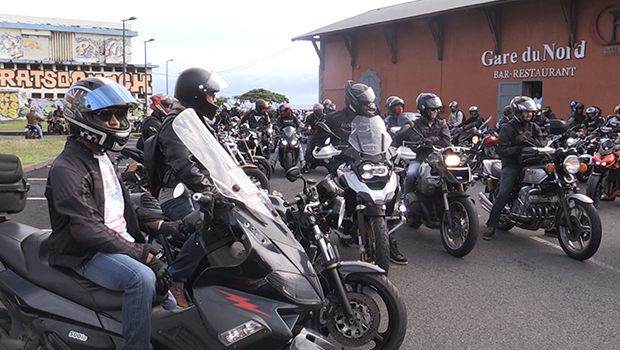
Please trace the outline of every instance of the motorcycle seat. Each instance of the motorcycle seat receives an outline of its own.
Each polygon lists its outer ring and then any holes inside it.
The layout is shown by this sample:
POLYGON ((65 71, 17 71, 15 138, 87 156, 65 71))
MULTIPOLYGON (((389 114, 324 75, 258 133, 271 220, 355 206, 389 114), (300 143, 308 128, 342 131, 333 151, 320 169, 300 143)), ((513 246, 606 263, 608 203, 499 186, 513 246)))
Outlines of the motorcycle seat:
POLYGON ((484 171, 488 173, 497 178, 501 178, 502 165, 502 161, 497 159, 494 159, 490 160, 483 160, 483 165, 484 171))
POLYGON ((10 269, 19 275, 38 286, 55 293, 95 311, 104 311, 121 310, 123 292, 112 291, 102 287, 81 276, 71 269, 53 267, 48 264, 48 239, 50 234, 29 226, 12 222, 3 222, 2 227, 2 234, 0 234, 0 255, 2 262, 10 269))

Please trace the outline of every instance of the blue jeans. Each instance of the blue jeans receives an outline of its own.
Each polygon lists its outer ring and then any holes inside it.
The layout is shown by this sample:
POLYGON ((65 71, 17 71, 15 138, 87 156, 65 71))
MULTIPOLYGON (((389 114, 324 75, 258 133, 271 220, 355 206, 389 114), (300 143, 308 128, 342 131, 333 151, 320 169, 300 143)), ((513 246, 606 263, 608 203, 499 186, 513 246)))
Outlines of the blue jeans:
POLYGON ((410 161, 407 171, 406 177, 404 183, 404 190, 403 195, 414 191, 416 182, 421 164, 421 161, 410 161))
POLYGON ((512 198, 512 192, 521 170, 520 168, 503 167, 502 169, 500 181, 499 193, 492 206, 486 226, 491 227, 498 227, 501 214, 504 207, 512 198))
MULTIPOLYGON (((173 285, 180 286, 187 282, 198 266, 206 253, 200 244, 196 241, 196 233, 192 233, 188 238, 183 245, 180 252, 170 266, 170 271, 173 277, 173 285)), ((164 215, 173 220, 180 220, 193 211, 197 209, 196 204, 188 198, 179 197, 162 203, 161 206, 164 215)))
POLYGON ((35 124, 32 126, 34 126, 38 133, 38 138, 41 139, 43 138, 43 132, 41 126, 39 124, 35 124))
POLYGON ((73 268, 77 273, 91 281, 107 289, 124 292, 122 308, 123 337, 125 341, 122 350, 144 350, 153 348, 150 343, 151 327, 151 313, 153 300, 156 295, 155 287, 156 277, 151 268, 127 255, 97 252, 92 258, 80 266, 73 268))

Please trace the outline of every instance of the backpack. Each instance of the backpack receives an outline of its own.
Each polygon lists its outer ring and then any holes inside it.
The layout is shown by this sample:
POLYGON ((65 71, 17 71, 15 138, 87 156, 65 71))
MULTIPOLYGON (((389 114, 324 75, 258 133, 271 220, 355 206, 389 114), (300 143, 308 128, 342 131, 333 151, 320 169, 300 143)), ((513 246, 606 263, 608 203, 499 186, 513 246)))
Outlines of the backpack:
POLYGON ((163 180, 165 172, 165 165, 163 152, 159 146, 158 141, 159 133, 156 133, 148 138, 144 143, 144 166, 146 173, 149 188, 152 195, 156 197, 158 196, 159 192, 164 185, 163 180))

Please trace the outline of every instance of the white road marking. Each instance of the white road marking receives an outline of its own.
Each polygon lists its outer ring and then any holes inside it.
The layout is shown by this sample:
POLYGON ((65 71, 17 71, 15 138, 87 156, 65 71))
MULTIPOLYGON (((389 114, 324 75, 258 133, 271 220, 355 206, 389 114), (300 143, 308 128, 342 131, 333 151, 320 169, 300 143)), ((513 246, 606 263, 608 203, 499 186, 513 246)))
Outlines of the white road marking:
MULTIPOLYGON (((593 258, 591 258, 587 260, 587 261, 599 266, 610 270, 616 273, 620 274, 620 269, 618 269, 614 267, 603 262, 597 260, 593 258)), ((562 252, 563 252, 563 250, 559 244, 556 244, 539 237, 529 237, 533 240, 537 242, 556 249, 562 252)))

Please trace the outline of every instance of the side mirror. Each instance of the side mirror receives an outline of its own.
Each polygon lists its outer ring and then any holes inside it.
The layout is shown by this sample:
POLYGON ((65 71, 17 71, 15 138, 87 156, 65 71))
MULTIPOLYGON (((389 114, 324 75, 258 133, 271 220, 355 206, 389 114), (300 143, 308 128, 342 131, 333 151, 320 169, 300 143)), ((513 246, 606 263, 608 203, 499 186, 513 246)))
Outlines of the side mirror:
POLYGON ((301 171, 300 171, 299 167, 291 167, 286 173, 286 177, 290 182, 294 182, 302 177, 301 171))
POLYGON ((173 190, 173 198, 177 198, 181 197, 185 194, 187 190, 186 186, 182 183, 178 183, 173 190))
POLYGON ((397 156, 402 159, 409 160, 413 160, 417 158, 417 153, 413 151, 408 147, 404 146, 400 146, 397 150, 397 156))

